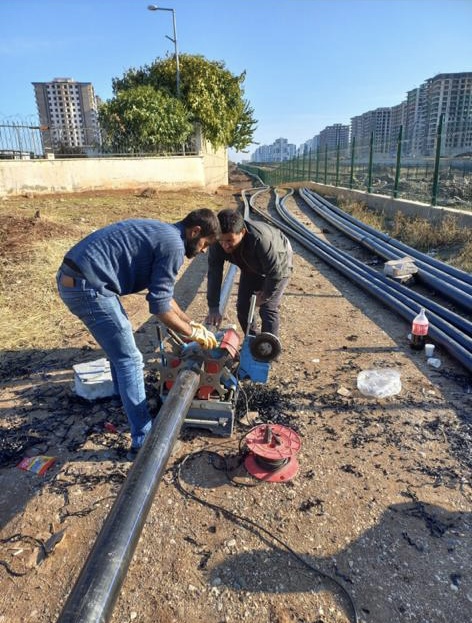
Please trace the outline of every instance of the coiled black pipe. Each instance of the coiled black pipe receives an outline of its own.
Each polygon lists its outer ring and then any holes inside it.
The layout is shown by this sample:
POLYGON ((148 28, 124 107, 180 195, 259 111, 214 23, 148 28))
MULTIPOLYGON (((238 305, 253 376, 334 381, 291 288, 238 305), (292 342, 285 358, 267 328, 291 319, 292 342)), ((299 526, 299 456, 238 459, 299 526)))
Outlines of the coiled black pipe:
MULTIPOLYGON (((304 189, 300 189, 300 194, 310 207, 326 220, 342 231, 348 236, 372 250, 379 255, 387 259, 397 259, 405 257, 405 252, 400 251, 394 244, 399 242, 389 236, 355 219, 350 215, 343 213, 339 208, 335 211, 330 208, 326 207, 326 200, 320 201, 316 195, 304 189)), ((437 292, 443 290, 447 294, 450 288, 452 291, 451 298, 459 297, 465 293, 467 306, 471 306, 472 296, 472 285, 458 275, 469 276, 468 274, 413 249, 404 245, 407 250, 413 252, 408 254, 411 258, 416 255, 416 264, 420 270, 418 274, 419 278, 433 287, 437 292), (455 274, 449 273, 452 268, 455 274)))
POLYGON ((435 259, 399 241, 384 233, 377 230, 346 213, 310 189, 304 189, 314 198, 333 212, 352 223, 360 227, 365 231, 370 233, 397 248, 404 254, 414 257, 439 270, 450 275, 463 282, 472 285, 472 275, 466 272, 435 259))
MULTIPOLYGON (((322 242, 292 216, 281 204, 278 196, 275 207, 285 222, 281 223, 261 213, 251 204, 251 208, 294 237, 307 248, 356 283, 363 289, 384 303, 410 322, 419 310, 417 303, 408 299, 398 300, 396 294, 386 290, 384 283, 380 285, 372 280, 372 275, 360 274, 359 266, 347 261, 348 254, 340 254, 337 250, 322 242)), ((434 340, 443 347, 468 370, 472 373, 472 353, 463 345, 470 339, 453 327, 444 325, 442 330, 431 321, 429 333, 434 340), (445 328, 454 334, 457 339, 446 333, 445 328)))
MULTIPOLYGON (((302 188, 300 194, 310 207, 322 217, 348 236, 383 258, 392 259, 398 259, 405 256, 387 242, 383 242, 383 236, 371 235, 367 236, 364 229, 339 216, 323 207, 313 200, 302 188)), ((467 311, 472 312, 472 286, 426 263, 418 258, 416 264, 419 270, 417 274, 418 278, 438 292, 454 302, 467 311)), ((369 231, 376 232, 369 226, 369 231)))
POLYGON ((293 221, 289 213, 281 207, 282 213, 296 229, 306 236, 309 241, 322 249, 331 256, 339 258, 356 273, 375 283, 403 303, 412 310, 412 317, 417 314, 421 307, 425 307, 428 311, 428 317, 435 326, 455 340, 462 342, 464 346, 472 351, 472 338, 459 329, 456 325, 443 318, 461 320, 470 332, 471 323, 421 295, 416 295, 416 298, 412 298, 409 289, 377 272, 342 250, 336 249, 323 241, 317 239, 315 235, 310 232, 305 232, 297 227, 298 221, 293 221))
POLYGON ((300 232, 308 237, 314 244, 319 245, 326 249, 328 253, 335 252, 345 259, 345 261, 352 263, 358 270, 363 271, 371 278, 383 283, 391 291, 396 290, 399 296, 410 299, 410 306, 417 310, 424 306, 437 317, 439 323, 439 318, 445 321, 444 325, 446 333, 450 333, 451 329, 458 329, 467 336, 472 336, 472 322, 421 294, 418 293, 380 273, 371 268, 342 250, 337 249, 317 238, 315 234, 305 228, 295 219, 292 221, 291 216, 284 208, 287 219, 300 232), (445 327, 451 326, 449 330, 445 327))

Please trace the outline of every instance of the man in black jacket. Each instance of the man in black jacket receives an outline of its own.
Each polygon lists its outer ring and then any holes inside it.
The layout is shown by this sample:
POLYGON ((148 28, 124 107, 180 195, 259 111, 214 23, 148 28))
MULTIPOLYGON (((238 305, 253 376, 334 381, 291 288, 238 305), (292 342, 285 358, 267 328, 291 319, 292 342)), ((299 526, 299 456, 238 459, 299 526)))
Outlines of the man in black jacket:
POLYGON ((262 322, 261 330, 279 337, 279 309, 282 295, 289 282, 292 270, 292 250, 289 241, 281 231, 263 222, 245 221, 240 212, 230 209, 224 209, 218 213, 221 230, 219 241, 209 248, 208 261, 208 284, 207 299, 209 310, 206 322, 218 327, 222 319, 219 307, 224 262, 228 261, 241 268, 237 302, 237 316, 243 332, 246 333, 251 296, 256 293, 256 302, 262 322))

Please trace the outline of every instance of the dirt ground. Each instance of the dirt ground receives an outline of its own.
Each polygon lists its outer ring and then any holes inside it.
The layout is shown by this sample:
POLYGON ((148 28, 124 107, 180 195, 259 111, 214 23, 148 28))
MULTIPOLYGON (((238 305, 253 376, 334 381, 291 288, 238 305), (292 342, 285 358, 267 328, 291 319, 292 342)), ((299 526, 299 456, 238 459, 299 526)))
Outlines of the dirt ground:
MULTIPOLYGON (((273 364, 267 385, 243 384, 233 437, 220 438, 196 429, 184 429, 156 495, 111 619, 113 623, 136 621, 147 623, 343 623, 354 620, 351 599, 364 623, 469 623, 472 617, 471 378, 440 350, 441 369, 429 368, 424 353, 409 350, 406 323, 295 243, 295 269, 282 305, 282 357, 273 364), (298 475, 285 483, 268 483, 249 478, 238 465, 238 452, 244 435, 258 422, 271 422, 292 428, 301 438, 298 475), (381 399, 364 396, 357 388, 357 375, 363 370, 392 368, 400 372, 401 393, 381 399), (215 453, 228 459, 229 471, 223 471, 215 453), (183 488, 196 494, 206 505, 181 493, 183 488)), ((97 359, 101 354, 85 332, 80 332, 61 350, 44 353, 34 366, 19 353, 1 379, 2 448, 12 451, 0 468, 0 623, 55 622, 131 466, 124 458, 130 439, 120 405, 110 400, 88 403, 73 393, 72 364, 97 359), (42 476, 17 468, 18 459, 25 454, 56 456, 56 463, 42 476)), ((155 362, 157 345, 155 325, 142 294, 124 299, 145 359, 150 404, 156 410, 155 362)), ((202 321, 206 313, 205 292, 206 256, 185 265, 176 288, 176 298, 192 317, 202 321)), ((227 205, 239 204, 234 189, 246 183, 236 179, 227 190, 227 205)), ((227 323, 236 323, 233 292, 229 300, 227 323)))

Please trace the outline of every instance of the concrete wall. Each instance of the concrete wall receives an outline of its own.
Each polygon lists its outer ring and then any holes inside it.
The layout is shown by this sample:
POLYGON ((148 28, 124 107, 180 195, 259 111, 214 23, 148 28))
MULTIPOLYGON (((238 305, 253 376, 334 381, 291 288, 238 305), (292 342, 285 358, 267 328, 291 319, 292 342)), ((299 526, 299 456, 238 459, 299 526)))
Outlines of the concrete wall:
POLYGON ((472 226, 472 212, 445 207, 437 206, 436 207, 419 202, 410 201, 402 199, 395 199, 389 196, 368 193, 363 191, 338 188, 328 185, 309 182, 307 186, 324 197, 334 196, 338 198, 343 198, 364 203, 369 207, 384 213, 388 216, 393 216, 396 212, 400 211, 406 215, 414 217, 418 217, 434 221, 442 220, 446 216, 452 215, 456 218, 459 225, 464 227, 468 227, 472 226))
POLYGON ((226 148, 215 152, 207 146, 202 148, 199 155, 143 158, 86 158, 51 160, 0 160, 0 196, 19 195, 26 193, 39 194, 77 192, 89 190, 102 190, 135 189, 146 187, 154 187, 167 190, 185 187, 203 188, 210 191, 228 183, 228 161, 226 148))

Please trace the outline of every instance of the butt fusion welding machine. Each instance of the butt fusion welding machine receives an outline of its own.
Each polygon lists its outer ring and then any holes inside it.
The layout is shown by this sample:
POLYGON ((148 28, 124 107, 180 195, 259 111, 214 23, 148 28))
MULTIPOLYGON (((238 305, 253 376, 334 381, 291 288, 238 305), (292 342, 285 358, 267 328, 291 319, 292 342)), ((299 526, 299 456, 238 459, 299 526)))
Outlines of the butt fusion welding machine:
POLYGON ((218 330, 215 334, 218 341, 217 347, 207 351, 195 342, 186 342, 171 329, 158 327, 158 336, 160 344, 160 360, 158 364, 160 397, 163 402, 181 370, 188 367, 190 359, 194 370, 197 363, 200 370, 200 383, 185 420, 184 424, 188 426, 208 429, 219 436, 230 436, 233 431, 236 405, 240 388, 239 381, 246 380, 265 384, 269 376, 270 364, 281 352, 281 346, 277 337, 269 333, 254 334, 250 329, 254 315, 256 298, 254 294, 251 299, 248 327, 241 346, 241 337, 233 327, 218 330))

